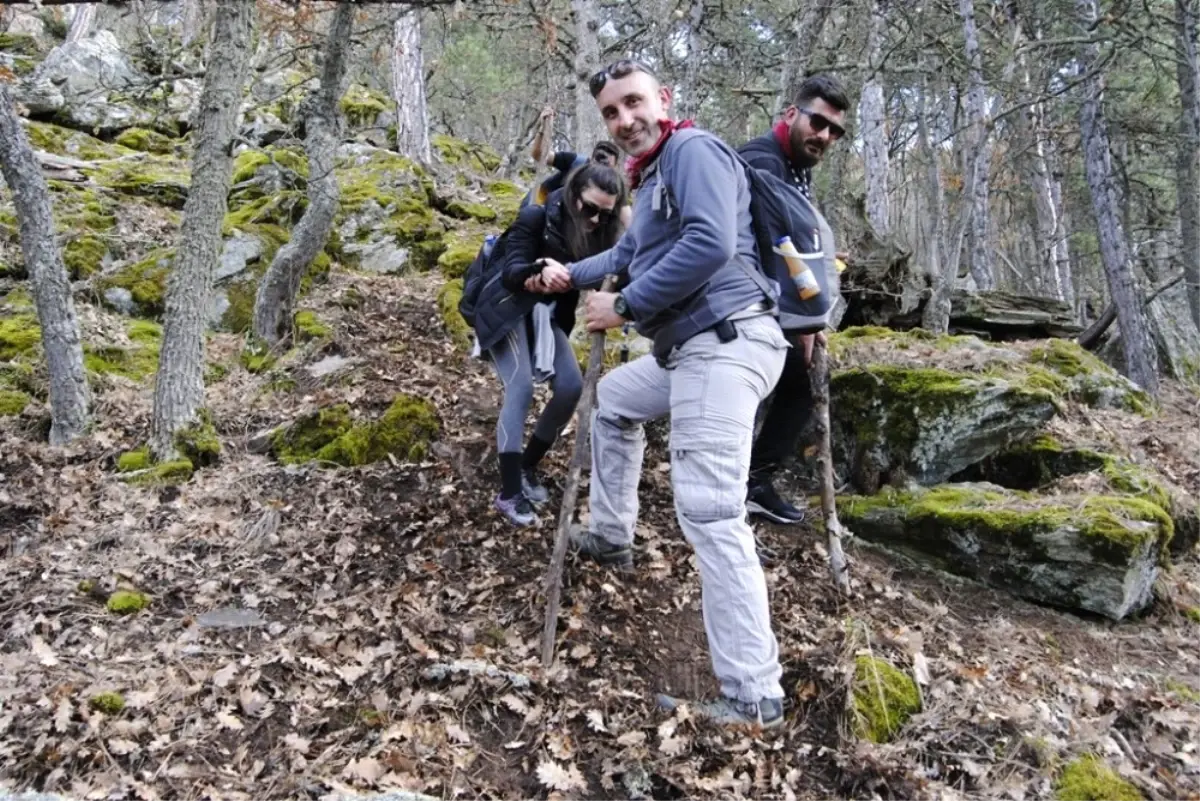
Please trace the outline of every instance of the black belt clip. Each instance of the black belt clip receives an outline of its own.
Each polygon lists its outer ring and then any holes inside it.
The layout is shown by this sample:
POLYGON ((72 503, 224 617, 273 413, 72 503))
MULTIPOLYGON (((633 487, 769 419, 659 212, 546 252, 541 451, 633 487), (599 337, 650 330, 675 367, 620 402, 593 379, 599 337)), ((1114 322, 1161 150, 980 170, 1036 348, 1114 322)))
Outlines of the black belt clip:
POLYGON ((738 338, 737 328, 731 320, 726 319, 714 326, 712 330, 716 333, 720 342, 724 344, 732 341, 738 338))

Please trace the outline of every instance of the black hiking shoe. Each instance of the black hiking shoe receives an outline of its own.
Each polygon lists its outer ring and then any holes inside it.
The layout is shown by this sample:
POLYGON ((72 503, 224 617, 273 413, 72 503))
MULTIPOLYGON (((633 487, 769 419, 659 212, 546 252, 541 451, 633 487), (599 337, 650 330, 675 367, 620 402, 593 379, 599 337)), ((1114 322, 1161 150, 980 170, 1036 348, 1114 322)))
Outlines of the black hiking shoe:
POLYGON ((802 522, 805 516, 804 510, 782 499, 769 481, 751 484, 748 491, 746 507, 749 513, 764 517, 773 522, 785 525, 793 525, 802 522))
POLYGON ((549 493, 547 489, 541 482, 538 476, 536 469, 529 469, 523 468, 521 472, 521 478, 522 492, 529 501, 536 506, 544 505, 549 499, 549 493))
MULTIPOLYGON (((739 701, 724 696, 712 701, 689 704, 697 716, 725 726, 758 726, 765 730, 777 728, 784 723, 783 699, 764 699, 756 703, 739 701)), ((667 695, 658 695, 656 700, 659 706, 668 711, 672 711, 685 702, 667 695)))
POLYGON ((633 571, 633 558, 631 545, 614 545, 576 523, 569 532, 569 542, 571 550, 578 555, 603 565, 625 571, 633 571))

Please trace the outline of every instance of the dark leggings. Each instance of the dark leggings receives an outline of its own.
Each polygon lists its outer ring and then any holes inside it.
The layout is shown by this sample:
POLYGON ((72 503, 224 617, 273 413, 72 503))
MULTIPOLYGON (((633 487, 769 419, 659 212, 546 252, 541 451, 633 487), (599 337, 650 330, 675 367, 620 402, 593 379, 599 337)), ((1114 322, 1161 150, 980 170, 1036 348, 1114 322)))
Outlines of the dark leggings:
MULTIPOLYGON (((531 349, 527 326, 524 320, 488 351, 492 362, 505 388, 504 398, 496 429, 498 453, 518 453, 522 451, 524 424, 533 401, 534 387, 531 349)), ((552 396, 538 419, 532 435, 551 444, 570 420, 582 393, 582 377, 575 354, 565 333, 554 325, 555 348, 554 365, 555 374, 551 379, 552 396)))

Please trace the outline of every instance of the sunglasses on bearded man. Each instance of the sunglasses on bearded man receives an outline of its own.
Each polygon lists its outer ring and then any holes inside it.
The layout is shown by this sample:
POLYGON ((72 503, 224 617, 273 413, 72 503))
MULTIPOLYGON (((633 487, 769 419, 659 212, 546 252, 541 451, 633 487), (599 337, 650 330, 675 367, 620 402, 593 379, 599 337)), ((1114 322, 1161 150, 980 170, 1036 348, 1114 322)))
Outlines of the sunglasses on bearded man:
POLYGON ((830 132, 830 140, 836 140, 842 138, 846 132, 845 128, 829 119, 824 115, 807 108, 798 108, 799 113, 806 115, 809 119, 809 123, 814 133, 820 133, 828 128, 830 132))

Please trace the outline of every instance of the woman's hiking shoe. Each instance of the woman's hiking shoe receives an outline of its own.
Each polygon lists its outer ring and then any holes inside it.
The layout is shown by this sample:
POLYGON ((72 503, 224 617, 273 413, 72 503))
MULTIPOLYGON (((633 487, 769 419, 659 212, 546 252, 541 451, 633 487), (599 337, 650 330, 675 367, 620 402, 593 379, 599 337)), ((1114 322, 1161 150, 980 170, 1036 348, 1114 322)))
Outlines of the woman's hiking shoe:
POLYGON ((746 506, 748 513, 762 516, 778 524, 789 525, 799 523, 803 521, 805 514, 804 510, 786 501, 779 496, 772 484, 768 480, 760 483, 752 483, 749 488, 746 506))
POLYGON ((523 468, 521 472, 521 482, 523 494, 533 505, 541 505, 545 503, 549 500, 549 492, 539 479, 536 469, 527 469, 523 468))
POLYGON ((569 543, 572 551, 581 556, 603 565, 631 572, 633 568, 633 558, 631 545, 615 545, 607 541, 580 525, 575 524, 569 532, 569 543))
MULTIPOLYGON (((715 700, 688 704, 697 716, 725 726, 759 726, 765 730, 776 728, 784 723, 783 699, 764 699, 756 703, 739 701, 723 696, 715 700)), ((660 693, 656 698, 658 705, 669 712, 686 702, 660 693)))
POLYGON ((530 526, 537 522, 538 517, 528 498, 523 494, 519 494, 507 500, 497 495, 494 504, 495 508, 515 525, 521 527, 530 526))

